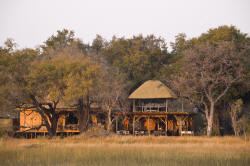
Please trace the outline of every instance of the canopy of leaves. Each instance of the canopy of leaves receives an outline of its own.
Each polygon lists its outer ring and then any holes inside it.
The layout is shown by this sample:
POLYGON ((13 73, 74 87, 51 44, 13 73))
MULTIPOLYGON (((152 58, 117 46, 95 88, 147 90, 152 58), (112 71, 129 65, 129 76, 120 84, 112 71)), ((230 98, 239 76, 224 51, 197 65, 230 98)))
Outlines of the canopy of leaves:
POLYGON ((153 35, 145 37, 138 35, 140 36, 135 36, 131 39, 119 38, 114 37, 110 42, 107 42, 102 52, 102 54, 109 63, 114 66, 119 68, 120 71, 126 74, 126 80, 131 84, 130 88, 135 88, 145 80, 154 79, 160 78, 163 65, 167 63, 169 54, 168 54, 166 45, 165 41, 161 38, 157 38, 153 35))
MULTIPOLYGON (((171 44, 173 49, 171 55, 170 61, 171 63, 167 66, 167 70, 170 74, 175 75, 178 73, 182 72, 182 68, 186 65, 183 60, 186 50, 188 50, 196 48, 206 44, 216 47, 220 47, 221 43, 226 42, 230 43, 231 47, 234 48, 236 56, 241 56, 240 59, 242 59, 241 63, 244 65, 244 71, 248 76, 240 82, 234 85, 229 89, 229 93, 224 97, 230 100, 235 96, 244 95, 248 90, 249 85, 246 85, 247 81, 247 77, 249 78, 250 54, 249 48, 250 42, 250 38, 245 34, 240 32, 236 27, 232 26, 218 26, 220 27, 211 29, 207 32, 202 34, 198 37, 187 40, 185 34, 180 34, 176 37, 176 41, 171 44), (245 88, 238 88, 243 86, 245 88)), ((227 54, 227 52, 224 53, 227 54)), ((211 55, 206 55, 209 56, 211 55)))

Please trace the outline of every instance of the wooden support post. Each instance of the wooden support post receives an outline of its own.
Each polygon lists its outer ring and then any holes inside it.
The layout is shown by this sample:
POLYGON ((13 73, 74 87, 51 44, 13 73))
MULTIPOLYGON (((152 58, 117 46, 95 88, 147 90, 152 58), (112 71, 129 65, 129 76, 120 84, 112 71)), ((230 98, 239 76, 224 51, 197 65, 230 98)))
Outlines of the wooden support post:
POLYGON ((157 121, 157 130, 159 130, 159 118, 157 121))
POLYGON ((133 136, 135 132, 134 122, 135 124, 135 116, 133 116, 133 136))
POLYGON ((166 98, 166 112, 168 112, 168 100, 166 98))
POLYGON ((165 129, 167 135, 168 125, 168 121, 167 120, 168 116, 166 114, 165 123, 165 129))
POLYGON ((182 113, 184 111, 183 104, 183 98, 181 98, 182 102, 182 113))
POLYGON ((124 120, 125 131, 126 130, 130 129, 129 128, 129 118, 126 116, 124 120))
POLYGON ((118 130, 118 115, 116 118, 116 134, 118 130))
POLYGON ((135 100, 133 100, 133 112, 137 111, 136 110, 135 105, 135 100))
POLYGON ((149 131, 150 126, 149 121, 149 115, 148 117, 148 133, 150 136, 150 129, 149 131))

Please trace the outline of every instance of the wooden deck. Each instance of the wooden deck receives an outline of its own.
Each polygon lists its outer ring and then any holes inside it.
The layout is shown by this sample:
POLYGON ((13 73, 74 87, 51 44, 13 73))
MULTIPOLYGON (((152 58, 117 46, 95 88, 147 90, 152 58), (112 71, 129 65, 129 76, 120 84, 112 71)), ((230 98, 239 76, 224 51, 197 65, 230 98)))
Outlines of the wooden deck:
MULTIPOLYGON (((48 131, 44 131, 34 130, 30 130, 26 131, 16 131, 16 133, 36 133, 34 132, 39 133, 48 133, 48 131)), ((80 131, 78 130, 65 130, 61 131, 57 131, 57 133, 80 133, 80 131)))
POLYGON ((125 135, 123 134, 127 131, 129 131, 128 133, 135 135, 142 135, 142 133, 147 134, 154 133, 154 135, 181 135, 181 133, 184 129, 186 131, 191 130, 193 131, 193 118, 194 113, 184 112, 172 112, 160 111, 162 112, 148 111, 142 112, 136 111, 138 112, 117 112, 113 113, 114 118, 116 123, 115 127, 116 129, 116 133, 125 135), (123 124, 120 123, 123 122, 123 124))
POLYGON ((117 115, 191 115, 195 113, 181 112, 115 112, 112 114, 117 115))

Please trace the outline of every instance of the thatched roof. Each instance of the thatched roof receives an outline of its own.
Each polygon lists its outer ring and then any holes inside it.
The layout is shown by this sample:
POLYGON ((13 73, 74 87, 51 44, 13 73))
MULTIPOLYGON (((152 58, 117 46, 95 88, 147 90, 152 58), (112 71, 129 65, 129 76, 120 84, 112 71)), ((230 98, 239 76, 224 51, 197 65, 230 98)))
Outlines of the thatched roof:
POLYGON ((164 98, 176 98, 176 95, 165 85, 160 81, 156 80, 149 80, 144 83, 132 93, 129 97, 129 99, 147 99, 164 98))

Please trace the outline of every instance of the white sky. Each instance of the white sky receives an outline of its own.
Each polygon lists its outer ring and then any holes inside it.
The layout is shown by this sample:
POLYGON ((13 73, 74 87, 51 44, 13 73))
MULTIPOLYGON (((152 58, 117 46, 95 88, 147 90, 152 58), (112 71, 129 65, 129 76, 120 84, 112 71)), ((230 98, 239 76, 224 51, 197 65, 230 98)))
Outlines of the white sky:
POLYGON ((12 38, 16 41, 20 48, 29 47, 35 47, 43 43, 46 39, 57 31, 66 28, 75 31, 76 35, 86 43, 91 42, 95 37, 97 33, 109 40, 115 35, 119 37, 129 37, 140 34, 146 35, 151 34, 165 38, 167 42, 174 41, 174 37, 179 33, 183 32, 186 33, 188 38, 195 37, 206 31, 210 28, 214 28, 220 25, 234 25, 243 32, 250 34, 250 0, 159 0, 0 0, 0 45, 2 45, 7 38, 12 38))

